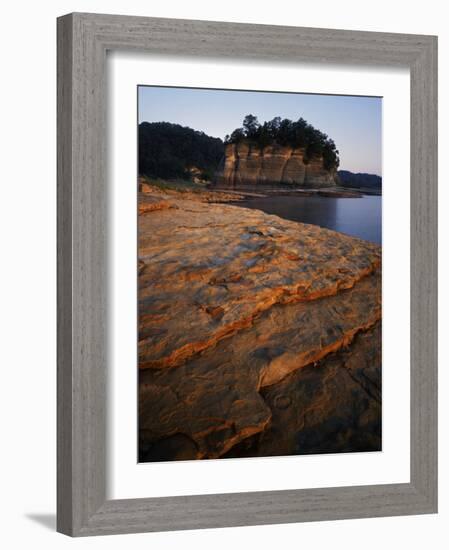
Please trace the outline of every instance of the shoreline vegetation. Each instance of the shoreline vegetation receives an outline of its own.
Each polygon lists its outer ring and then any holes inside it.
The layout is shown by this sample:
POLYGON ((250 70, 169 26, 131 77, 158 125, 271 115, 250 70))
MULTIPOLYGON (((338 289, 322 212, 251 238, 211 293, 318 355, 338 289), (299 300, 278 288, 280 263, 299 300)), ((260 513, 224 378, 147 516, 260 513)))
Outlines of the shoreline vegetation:
POLYGON ((305 193, 326 197, 358 199, 363 194, 348 188, 313 189, 235 190, 214 188, 201 178, 169 180, 140 177, 139 188, 139 462, 155 461, 381 450, 381 246, 320 227, 291 221, 233 204, 252 196, 305 193))

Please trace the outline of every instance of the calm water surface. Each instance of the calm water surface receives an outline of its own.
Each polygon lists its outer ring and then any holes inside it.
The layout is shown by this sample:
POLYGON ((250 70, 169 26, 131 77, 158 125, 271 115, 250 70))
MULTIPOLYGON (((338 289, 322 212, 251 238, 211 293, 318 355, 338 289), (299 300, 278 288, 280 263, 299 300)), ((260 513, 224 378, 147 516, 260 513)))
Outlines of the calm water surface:
POLYGON ((317 225, 380 244, 382 236, 381 196, 364 196, 360 198, 334 198, 315 196, 306 197, 292 196, 271 196, 271 197, 247 199, 236 204, 243 207, 258 209, 270 214, 274 214, 289 220, 317 225))

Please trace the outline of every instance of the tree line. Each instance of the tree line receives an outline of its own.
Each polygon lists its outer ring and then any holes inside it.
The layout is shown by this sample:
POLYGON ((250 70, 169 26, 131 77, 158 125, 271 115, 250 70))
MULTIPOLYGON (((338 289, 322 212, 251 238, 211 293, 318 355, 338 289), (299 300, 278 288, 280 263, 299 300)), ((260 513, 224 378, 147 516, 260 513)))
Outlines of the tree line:
POLYGON ((191 175, 190 168, 199 169, 203 178, 208 180, 212 179, 214 173, 224 153, 224 145, 221 139, 208 136, 203 132, 179 125, 166 122, 142 122, 139 126, 138 132, 139 164, 139 174, 161 179, 190 179, 191 175))
POLYGON ((377 175, 365 173, 353 173, 349 171, 345 170, 339 170, 338 173, 340 184, 346 187, 357 188, 367 188, 375 190, 382 190, 382 178, 377 175))

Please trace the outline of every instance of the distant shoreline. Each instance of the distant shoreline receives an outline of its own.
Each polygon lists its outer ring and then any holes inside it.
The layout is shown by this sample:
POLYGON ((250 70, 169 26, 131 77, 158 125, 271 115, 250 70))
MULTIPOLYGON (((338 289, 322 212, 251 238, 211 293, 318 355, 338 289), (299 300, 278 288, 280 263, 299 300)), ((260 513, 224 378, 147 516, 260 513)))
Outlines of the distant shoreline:
POLYGON ((249 198, 253 197, 286 196, 315 196, 333 198, 360 198, 365 195, 382 196, 381 190, 366 189, 364 188, 358 189, 341 186, 315 189, 313 188, 301 188, 269 187, 265 188, 261 186, 257 187, 253 186, 249 188, 244 187, 234 188, 229 188, 211 185, 207 185, 207 189, 213 191, 238 194, 249 198))
POLYGON ((273 196, 304 196, 302 197, 314 196, 334 198, 360 198, 365 195, 382 196, 382 189, 346 187, 342 185, 316 188, 312 188, 296 187, 284 185, 257 185, 233 187, 229 187, 217 185, 209 181, 194 181, 177 179, 169 180, 148 177, 139 175, 139 186, 147 185, 156 187, 164 191, 171 190, 178 191, 221 193, 231 195, 235 195, 241 198, 259 198, 273 196))

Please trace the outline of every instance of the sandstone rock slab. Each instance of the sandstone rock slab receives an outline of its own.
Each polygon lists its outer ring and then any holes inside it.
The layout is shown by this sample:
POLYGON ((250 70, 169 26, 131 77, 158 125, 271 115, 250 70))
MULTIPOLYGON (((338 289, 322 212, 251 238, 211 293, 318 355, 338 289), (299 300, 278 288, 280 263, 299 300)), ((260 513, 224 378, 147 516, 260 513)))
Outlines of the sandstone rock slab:
POLYGON ((205 204, 188 200, 162 199, 171 206, 139 217, 139 308, 140 322, 139 345, 139 368, 158 368, 178 366, 197 353, 213 345, 219 340, 251 325, 255 317, 276 304, 311 300, 333 295, 344 289, 352 287, 358 280, 376 270, 380 264, 380 249, 376 245, 315 226, 292 222, 254 210, 238 208, 227 205, 205 204))
POLYGON ((164 208, 152 208, 139 215, 139 419, 140 457, 141 461, 288 454, 331 448, 320 440, 315 445, 312 435, 315 428, 323 434, 338 431, 332 449, 341 450, 353 445, 371 450, 380 444, 376 426, 380 423, 380 330, 378 326, 381 315, 381 249, 376 245, 314 226, 291 222, 253 210, 205 203, 174 194, 157 197, 157 192, 150 204, 164 202, 164 208), (352 408, 357 416, 358 428, 342 433, 341 422, 350 417, 340 411, 352 408), (362 426, 368 426, 366 439, 361 438, 362 426), (280 440, 277 434, 278 429, 286 431, 280 440), (302 420, 307 409, 307 422, 302 420))

